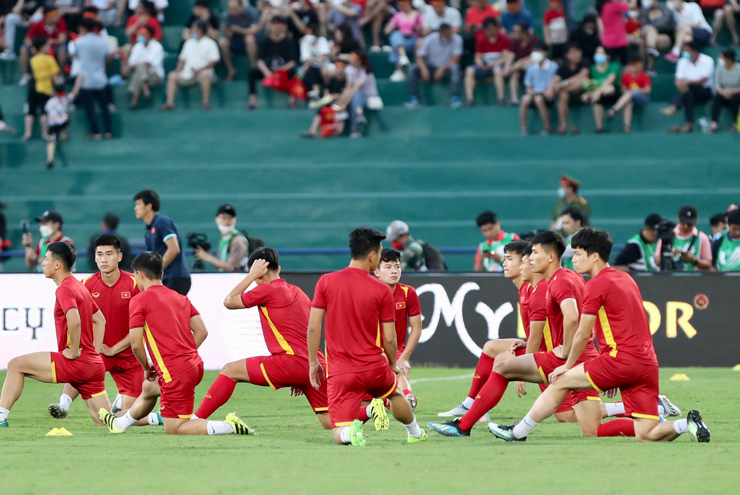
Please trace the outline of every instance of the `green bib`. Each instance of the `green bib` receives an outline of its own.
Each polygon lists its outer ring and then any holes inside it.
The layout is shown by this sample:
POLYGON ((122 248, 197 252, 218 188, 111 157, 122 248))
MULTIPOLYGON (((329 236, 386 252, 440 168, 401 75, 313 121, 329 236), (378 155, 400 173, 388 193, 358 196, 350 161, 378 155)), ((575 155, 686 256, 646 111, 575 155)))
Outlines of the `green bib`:
MULTIPOLYGON (((481 253, 488 251, 491 252, 499 251, 507 244, 515 240, 513 233, 506 233, 501 241, 494 241, 489 244, 487 240, 479 244, 479 248, 481 253)), ((499 272, 503 271, 503 265, 490 258, 483 258, 483 266, 486 272, 499 272)))
MULTIPOLYGON (((42 260, 44 259, 48 248, 49 242, 48 244, 49 237, 43 237, 39 242, 39 259, 42 260)), ((66 242, 72 240, 68 237, 64 236, 55 242, 66 242)))
MULTIPOLYGON (((694 241, 694 236, 691 236, 685 239, 679 239, 677 236, 674 241, 674 250, 677 249, 681 252, 687 251, 695 255, 697 258, 699 254, 700 244, 701 238, 697 235, 694 241), (690 250, 688 247, 691 243, 693 239, 694 243, 690 250)), ((693 263, 684 263, 684 271, 695 271, 696 267, 693 263)), ((673 258, 674 262, 680 261, 680 255, 673 258)))
POLYGON ((235 236, 244 236, 240 232, 235 230, 230 235, 226 237, 221 239, 219 246, 219 259, 224 262, 228 260, 229 254, 229 247, 230 243, 235 236))
POLYGON ((659 267, 655 264, 655 253, 656 243, 646 243, 639 234, 627 240, 627 244, 633 243, 637 245, 640 250, 641 258, 637 261, 628 265, 630 269, 637 271, 645 271, 652 272, 659 271, 659 267))
POLYGON ((740 270, 740 238, 731 240, 728 233, 723 238, 717 253, 717 269, 720 271, 736 271, 740 270))

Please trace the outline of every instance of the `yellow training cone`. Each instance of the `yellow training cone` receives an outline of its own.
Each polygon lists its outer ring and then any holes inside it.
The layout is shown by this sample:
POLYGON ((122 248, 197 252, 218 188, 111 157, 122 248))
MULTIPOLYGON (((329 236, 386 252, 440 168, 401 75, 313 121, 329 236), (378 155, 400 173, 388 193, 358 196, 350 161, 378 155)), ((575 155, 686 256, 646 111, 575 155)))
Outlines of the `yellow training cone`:
POLYGON ((677 373, 679 374, 674 374, 670 379, 670 381, 690 381, 690 379, 686 374, 682 373, 677 373))
POLYGON ((45 435, 47 436, 72 436, 74 435, 65 428, 54 428, 45 435))
POLYGON ((740 371, 740 364, 733 366, 733 371, 740 371))

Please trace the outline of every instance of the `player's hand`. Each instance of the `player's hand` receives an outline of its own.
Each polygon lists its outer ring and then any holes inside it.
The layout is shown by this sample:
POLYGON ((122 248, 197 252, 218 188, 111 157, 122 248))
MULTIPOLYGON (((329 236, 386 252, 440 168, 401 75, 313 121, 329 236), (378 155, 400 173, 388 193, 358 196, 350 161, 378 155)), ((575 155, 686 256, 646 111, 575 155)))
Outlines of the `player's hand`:
POLYGON ((568 371, 569 369, 566 365, 562 365, 558 367, 552 372, 551 373, 548 378, 550 384, 551 384, 555 383, 560 376, 568 371))
POLYGON ((613 388, 606 391, 601 395, 603 395, 610 399, 615 397, 618 394, 619 390, 618 388, 613 388))
POLYGON ((253 262, 251 269, 250 267, 249 275, 259 279, 266 275, 268 271, 269 262, 263 259, 258 259, 253 262))
POLYGON ((291 387, 290 395, 296 397, 298 397, 304 395, 304 392, 301 390, 295 387, 291 387))
MULTIPOLYGON (((321 385, 321 380, 324 375, 324 370, 318 362, 314 364, 310 364, 309 370, 309 374, 310 382, 313 387, 318 390, 321 385)), ((255 265, 257 261, 265 261, 263 260, 255 260, 255 265)))
POLYGON ((31 247, 33 242, 33 237, 31 233, 27 232, 22 235, 22 244, 27 247, 31 247))
POLYGON ((560 345, 553 349, 553 352, 558 358, 563 359, 567 359, 567 355, 566 357, 563 352, 563 347, 564 346, 560 345))
POLYGON ((63 356, 70 360, 74 360, 78 358, 81 354, 81 349, 77 348, 79 349, 74 350, 68 347, 63 350, 62 353, 63 356))
POLYGON ((157 372, 155 367, 151 366, 146 375, 146 380, 152 382, 156 381, 157 377, 157 372))
POLYGON ((526 348, 527 344, 526 341, 518 341, 509 348, 509 352, 512 354, 515 354, 517 350, 522 348, 526 348))
POLYGON ((409 361, 407 360, 398 360, 397 362, 397 366, 402 374, 408 379, 409 377, 410 370, 411 366, 409 361))
POLYGON ((396 374, 398 375, 399 374, 402 372, 399 368, 398 364, 396 362, 394 365, 390 366, 392 371, 396 374))
POLYGON ((517 396, 521 398, 522 396, 527 395, 527 393, 525 387, 525 382, 519 381, 518 380, 515 384, 515 388, 516 390, 517 396))
POLYGON ((100 350, 100 354, 104 354, 103 355, 108 357, 112 357, 116 354, 111 347, 108 346, 104 344, 102 344, 100 350))

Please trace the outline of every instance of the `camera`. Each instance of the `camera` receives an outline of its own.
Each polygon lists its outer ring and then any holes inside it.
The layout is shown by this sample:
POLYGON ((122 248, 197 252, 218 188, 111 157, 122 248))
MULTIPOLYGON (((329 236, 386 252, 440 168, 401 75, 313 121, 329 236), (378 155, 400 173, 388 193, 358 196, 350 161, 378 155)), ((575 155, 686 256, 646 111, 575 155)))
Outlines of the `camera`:
POLYGON ((683 267, 683 262, 679 259, 674 261, 673 254, 673 246, 675 238, 674 228, 676 227, 676 223, 664 217, 657 226, 657 238, 661 240, 661 271, 668 271, 681 270, 683 267))
MULTIPOLYGON (((199 247, 205 251, 209 252, 211 248, 211 244, 208 240, 208 236, 204 233, 192 232, 187 232, 187 243, 190 248, 195 249, 199 247)), ((192 271, 205 271, 205 266, 203 260, 196 260, 192 267, 192 271)))
POLYGON ((30 227, 30 222, 27 220, 23 220, 20 222, 20 226, 23 234, 25 234, 29 233, 30 227))

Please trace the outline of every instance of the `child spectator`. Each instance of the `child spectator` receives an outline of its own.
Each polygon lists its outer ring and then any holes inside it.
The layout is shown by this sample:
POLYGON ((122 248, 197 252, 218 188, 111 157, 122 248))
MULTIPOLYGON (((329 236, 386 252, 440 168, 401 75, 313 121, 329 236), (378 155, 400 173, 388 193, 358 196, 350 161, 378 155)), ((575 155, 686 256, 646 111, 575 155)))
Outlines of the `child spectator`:
POLYGON ((342 135, 344 127, 348 115, 346 111, 339 111, 331 104, 339 99, 344 90, 346 85, 345 70, 346 64, 341 61, 337 61, 334 65, 334 72, 324 90, 324 96, 319 100, 314 100, 309 103, 309 108, 318 109, 317 113, 312 120, 312 124, 309 130, 300 135, 305 138, 314 138, 320 136, 324 138, 342 135))
POLYGON ((54 166, 54 161, 55 153, 58 141, 66 135, 66 129, 69 123, 69 105, 75 98, 83 78, 79 77, 73 90, 67 95, 63 84, 56 85, 54 89, 55 95, 49 99, 45 106, 45 110, 48 116, 49 130, 49 136, 47 144, 46 167, 50 169, 54 166))
POLYGON ((466 105, 475 106, 474 91, 477 82, 483 82, 493 77, 495 84, 499 106, 505 103, 504 94, 504 70, 506 66, 510 66, 514 56, 510 49, 510 40, 504 33, 500 31, 498 21, 487 17, 483 22, 483 30, 476 37, 476 41, 474 58, 475 64, 466 68, 465 79, 466 105))
POLYGON ((30 60, 30 65, 32 76, 32 83, 28 85, 28 97, 25 109, 25 131, 22 139, 25 141, 30 139, 35 118, 39 111, 41 112, 40 121, 41 125, 42 139, 48 139, 48 127, 47 116, 45 112, 45 106, 52 94, 53 84, 61 81, 60 68, 55 58, 50 53, 52 41, 48 38, 38 36, 33 38, 32 47, 34 54, 30 60))
POLYGON ((622 76, 621 84, 622 88, 622 94, 614 105, 607 111, 606 116, 612 119, 620 110, 624 109, 623 122, 623 129, 626 134, 631 133, 631 124, 634 106, 643 106, 649 104, 652 85, 650 77, 643 69, 643 65, 642 60, 638 57, 633 57, 627 67, 627 69, 622 76))
POLYGON ((629 3, 621 0, 598 0, 597 6, 602 26, 602 45, 605 49, 611 60, 617 61, 622 65, 626 65, 628 61, 629 51, 629 45, 624 17, 630 9, 636 8, 637 0, 629 0, 629 3))
POLYGON ((620 67, 618 63, 612 62, 604 47, 599 47, 594 56, 594 65, 592 65, 590 73, 590 80, 585 83, 585 91, 581 98, 583 103, 592 103, 596 133, 604 133, 607 131, 603 128, 604 106, 615 104, 619 96, 617 88, 617 81, 620 74, 620 67))
POLYGON ((390 44, 392 49, 389 55, 389 59, 391 63, 395 64, 396 69, 389 79, 394 82, 399 82, 407 80, 403 70, 410 64, 408 53, 413 53, 418 39, 423 22, 423 15, 418 11, 413 8, 410 0, 398 0, 399 12, 394 15, 386 26, 385 32, 389 37, 390 44))
MULTIPOLYGON (((49 39, 54 49, 54 55, 58 61, 58 65, 63 67, 66 63, 67 57, 66 42, 67 44, 67 25, 65 20, 61 16, 60 11, 57 7, 48 5, 43 8, 43 18, 37 22, 33 23, 28 30, 24 38, 24 42, 20 50, 20 62, 21 68, 24 73, 19 83, 22 86, 27 84, 30 78, 29 69, 29 50, 32 46, 33 38, 40 37, 49 39)), ((51 86, 48 93, 51 94, 51 86)))
POLYGON ((532 65, 527 68, 524 79, 526 92, 522 99, 520 107, 520 120, 521 132, 525 137, 528 133, 527 124, 527 114, 530 106, 536 107, 543 122, 544 129, 541 134, 546 135, 551 133, 549 109, 554 100, 554 94, 550 87, 559 65, 547 58, 547 49, 540 44, 531 54, 532 65))
POLYGON ((553 60, 557 61, 562 60, 565 54, 565 46, 568 40, 568 31, 565 13, 561 0, 550 0, 550 7, 545 12, 543 22, 544 39, 550 50, 550 55, 553 60))

